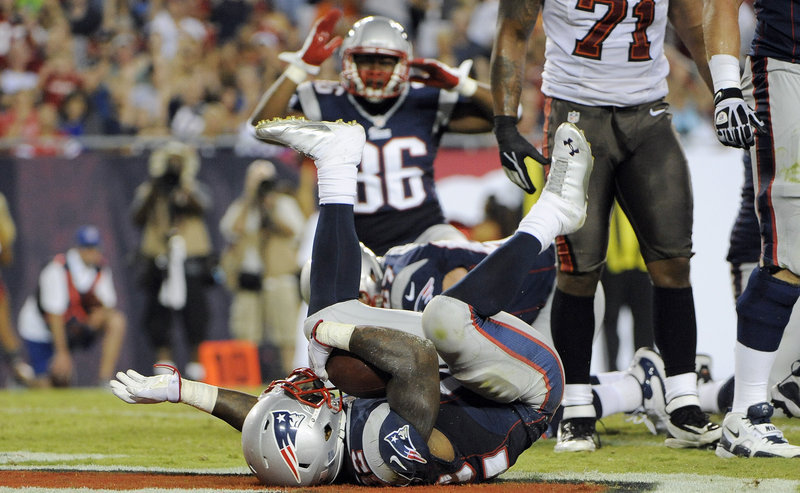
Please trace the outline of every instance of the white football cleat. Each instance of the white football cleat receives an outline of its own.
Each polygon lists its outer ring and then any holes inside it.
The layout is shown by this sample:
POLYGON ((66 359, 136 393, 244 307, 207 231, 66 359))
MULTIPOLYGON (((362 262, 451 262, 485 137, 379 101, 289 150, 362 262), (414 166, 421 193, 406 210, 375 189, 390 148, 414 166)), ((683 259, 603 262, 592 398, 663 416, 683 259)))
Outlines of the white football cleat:
POLYGON ((640 384, 642 391, 642 404, 633 414, 644 414, 648 429, 654 434, 666 431, 669 417, 665 409, 666 405, 665 396, 665 374, 663 361, 659 354, 647 347, 642 347, 635 352, 633 360, 626 372, 633 376, 640 384))
POLYGON ((573 124, 565 121, 557 129, 554 135, 551 163, 547 180, 539 200, 545 200, 554 205, 562 212, 560 234, 569 234, 579 229, 586 219, 587 197, 588 184, 594 161, 589 144, 584 135, 583 131, 573 124))
POLYGON ((785 378, 773 386, 770 390, 770 396, 775 407, 779 408, 786 416, 795 417, 800 417, 800 359, 792 363, 791 373, 785 378))
POLYGON ((366 139, 363 127, 355 122, 346 122, 339 120, 334 122, 326 121, 314 121, 296 117, 289 117, 261 121, 256 125, 255 134, 261 140, 274 144, 287 146, 315 160, 318 166, 329 164, 353 164, 358 165, 362 159, 363 149, 366 139))
POLYGON ((800 458, 800 447, 789 444, 784 438, 782 432, 769 421, 773 411, 769 403, 763 402, 749 407, 747 414, 730 412, 726 415, 723 422, 722 435, 715 452, 718 457, 729 458, 737 456, 746 457, 771 457, 800 458))

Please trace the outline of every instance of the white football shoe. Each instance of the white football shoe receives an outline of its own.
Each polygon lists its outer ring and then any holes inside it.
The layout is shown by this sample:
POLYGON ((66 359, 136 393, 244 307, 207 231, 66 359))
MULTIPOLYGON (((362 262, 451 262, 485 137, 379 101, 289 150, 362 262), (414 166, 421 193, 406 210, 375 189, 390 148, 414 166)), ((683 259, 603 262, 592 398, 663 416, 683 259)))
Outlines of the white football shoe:
POLYGON ((642 404, 633 414, 644 414, 646 427, 654 434, 666 431, 669 417, 666 411, 665 390, 665 374, 663 361, 659 354, 647 347, 642 347, 635 352, 633 360, 629 368, 625 371, 631 375, 639 382, 642 392, 642 404))
POLYGON ((255 134, 261 140, 274 144, 287 146, 315 160, 317 166, 332 164, 358 164, 361 160, 366 139, 363 127, 355 122, 346 122, 339 120, 334 122, 326 121, 314 121, 296 117, 289 117, 261 121, 256 125, 255 134))
POLYGON ((548 177, 539 200, 544 200, 552 204, 562 212, 560 234, 569 234, 579 229, 586 219, 587 197, 588 184, 594 161, 589 144, 584 135, 583 131, 572 123, 564 122, 557 129, 554 135, 553 142, 552 156, 548 177))
POLYGON ((766 402, 749 406, 747 414, 730 412, 725 416, 722 428, 723 432, 715 452, 718 457, 729 458, 737 456, 746 457, 771 457, 800 458, 800 447, 789 444, 784 438, 782 432, 769 421, 773 411, 772 406, 766 402))
POLYGON ((785 378, 773 386, 770 390, 770 396, 775 407, 781 409, 786 416, 793 417, 800 417, 800 359, 792 363, 792 369, 790 374, 785 378))

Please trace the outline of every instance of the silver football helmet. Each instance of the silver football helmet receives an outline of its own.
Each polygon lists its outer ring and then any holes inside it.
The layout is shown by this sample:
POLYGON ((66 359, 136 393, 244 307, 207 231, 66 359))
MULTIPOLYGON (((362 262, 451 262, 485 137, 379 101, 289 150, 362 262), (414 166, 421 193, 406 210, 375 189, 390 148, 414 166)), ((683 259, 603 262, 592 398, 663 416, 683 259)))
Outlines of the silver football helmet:
POLYGON ((365 98, 369 101, 375 103, 387 98, 396 97, 402 93, 408 83, 409 77, 409 62, 412 58, 412 48, 405 30, 402 25, 386 17, 380 16, 368 16, 357 21, 348 33, 341 46, 342 59, 341 82, 349 92, 365 98), (357 60, 362 56, 387 56, 396 58, 393 68, 358 67, 357 60))
MULTIPOLYGON (((361 251, 361 273, 359 289, 359 300, 368 305, 379 307, 384 307, 384 301, 381 293, 381 289, 383 274, 383 267, 381 262, 377 256, 367 247, 362 243, 360 243, 361 251)), ((308 260, 301 269, 300 278, 300 284, 301 296, 307 304, 310 299, 310 282, 311 260, 308 260)))
POLYGON ((263 393, 254 407, 249 412, 242 427, 242 445, 246 463, 263 484, 273 486, 308 486, 332 483, 340 471, 345 456, 344 443, 346 415, 342 408, 342 401, 331 394, 314 372, 305 367, 293 371, 287 379, 274 381, 263 393))

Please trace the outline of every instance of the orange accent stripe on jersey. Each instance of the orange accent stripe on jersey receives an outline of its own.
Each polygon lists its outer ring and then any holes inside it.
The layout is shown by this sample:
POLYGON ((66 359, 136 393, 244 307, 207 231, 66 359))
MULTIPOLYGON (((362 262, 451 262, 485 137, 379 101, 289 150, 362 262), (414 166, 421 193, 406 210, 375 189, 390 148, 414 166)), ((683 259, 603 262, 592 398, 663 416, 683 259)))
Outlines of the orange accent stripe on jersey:
POLYGON ((562 272, 575 272, 575 266, 569 244, 564 236, 561 236, 557 236, 555 241, 556 245, 556 251, 559 262, 559 270, 562 272))

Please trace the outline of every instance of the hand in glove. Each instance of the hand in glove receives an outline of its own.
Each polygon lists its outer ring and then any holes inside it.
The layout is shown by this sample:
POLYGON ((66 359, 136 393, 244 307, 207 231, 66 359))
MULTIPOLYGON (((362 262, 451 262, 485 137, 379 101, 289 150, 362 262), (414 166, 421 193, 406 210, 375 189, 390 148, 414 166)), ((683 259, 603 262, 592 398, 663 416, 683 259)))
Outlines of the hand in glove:
POLYGON ((316 21, 300 50, 296 52, 283 52, 279 54, 279 59, 287 62, 294 66, 302 69, 307 73, 315 75, 319 73, 321 64, 332 55, 335 50, 340 46, 343 40, 338 36, 333 36, 333 29, 342 15, 342 11, 333 8, 326 16, 316 21))
POLYGON ((726 88, 718 90, 715 96, 715 125, 718 139, 723 145, 746 149, 754 144, 754 131, 762 134, 766 132, 766 126, 756 115, 753 109, 747 105, 743 98, 741 90, 737 88, 726 88))
POLYGON ((495 122, 494 131, 499 147, 501 164, 508 178, 527 193, 531 194, 535 192, 536 188, 531 177, 532 172, 538 167, 549 164, 550 159, 544 157, 524 138, 520 135, 516 125, 516 117, 501 115, 494 118, 495 122))
POLYGON ((473 63, 472 60, 466 60, 456 69, 453 68, 435 59, 423 59, 419 58, 410 61, 410 67, 417 70, 421 73, 410 78, 412 82, 420 82, 426 85, 449 90, 453 90, 466 97, 472 96, 476 91, 478 86, 476 81, 468 76, 473 63))
POLYGON ((149 404, 169 401, 175 403, 180 402, 181 396, 181 376, 177 369, 168 365, 156 364, 155 367, 169 368, 173 373, 169 375, 159 375, 146 377, 131 369, 126 372, 118 372, 115 380, 110 381, 111 390, 119 399, 132 404, 149 404))
POLYGON ((309 339, 308 354, 310 367, 322 381, 327 381, 328 377, 326 369, 326 363, 334 347, 319 342, 316 338, 316 329, 322 321, 321 319, 313 328, 309 339))

